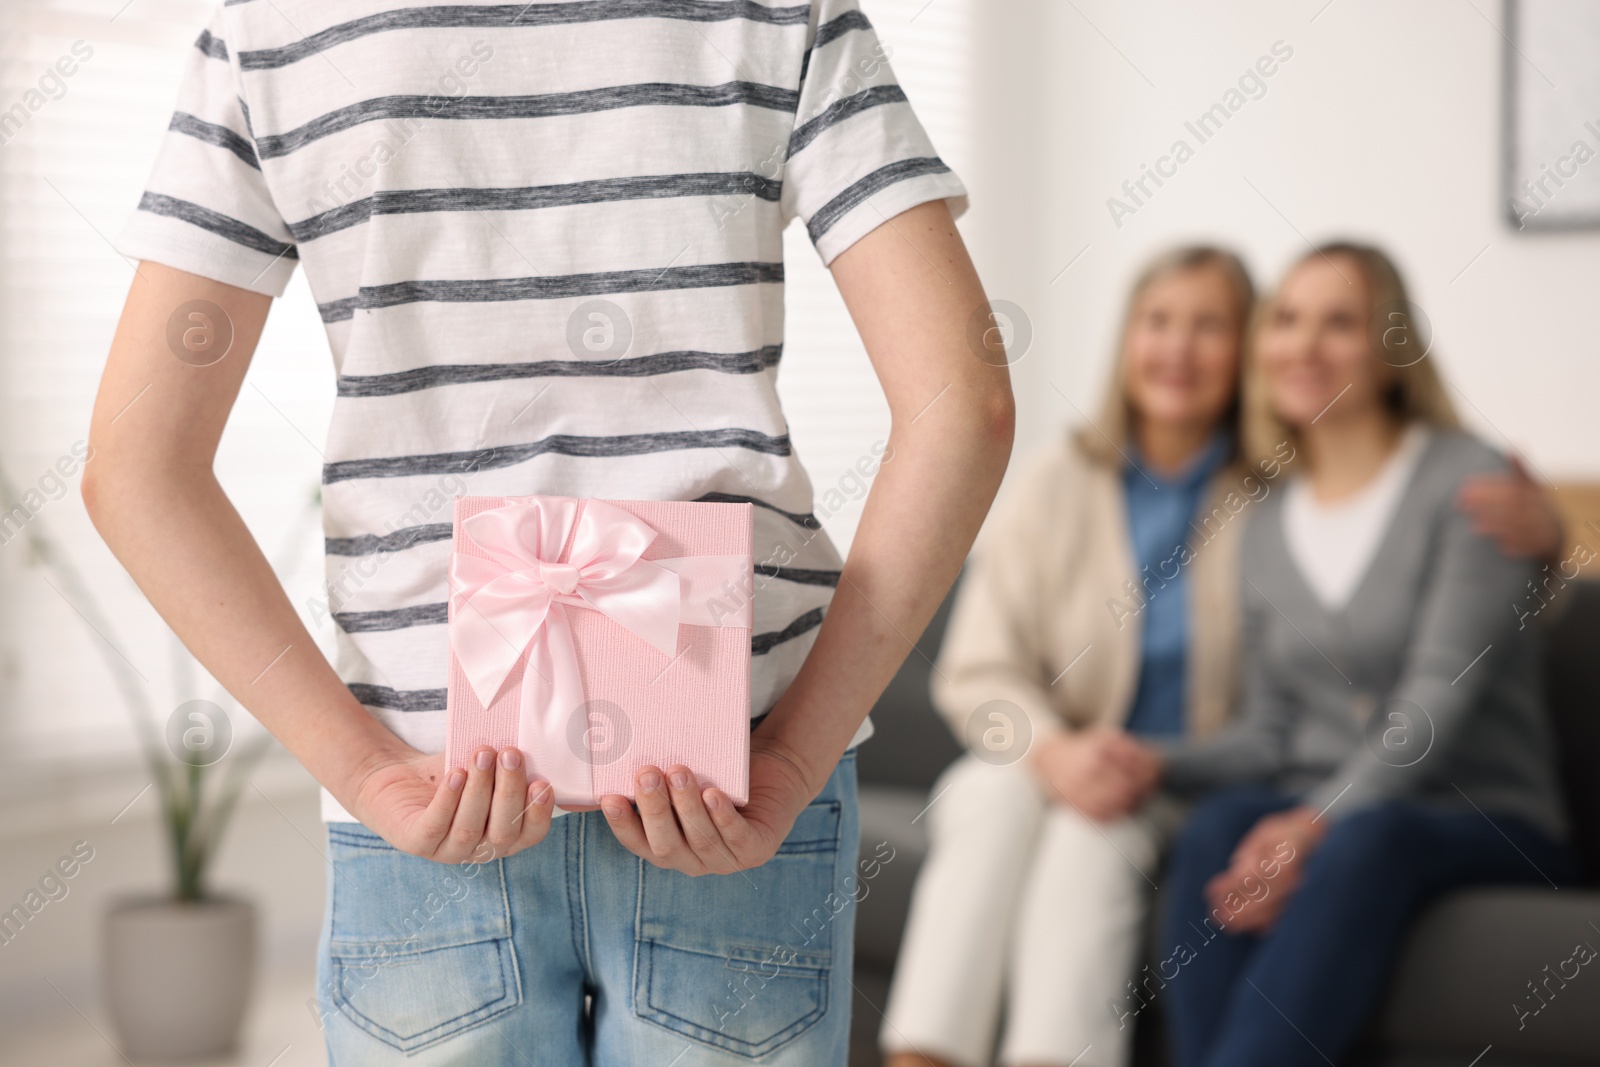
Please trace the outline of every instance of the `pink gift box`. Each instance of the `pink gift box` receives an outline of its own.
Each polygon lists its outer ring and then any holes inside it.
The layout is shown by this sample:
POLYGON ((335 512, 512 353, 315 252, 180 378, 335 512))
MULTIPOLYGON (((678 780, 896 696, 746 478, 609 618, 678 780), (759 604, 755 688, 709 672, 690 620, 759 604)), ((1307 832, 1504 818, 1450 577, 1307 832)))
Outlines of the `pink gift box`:
POLYGON ((637 769, 681 763, 693 770, 702 785, 719 787, 739 805, 748 801, 752 564, 751 505, 670 501, 601 501, 549 496, 456 498, 450 570, 447 766, 463 768, 476 748, 518 746, 527 761, 528 777, 550 780, 559 806, 593 804, 606 793, 633 797, 637 769))

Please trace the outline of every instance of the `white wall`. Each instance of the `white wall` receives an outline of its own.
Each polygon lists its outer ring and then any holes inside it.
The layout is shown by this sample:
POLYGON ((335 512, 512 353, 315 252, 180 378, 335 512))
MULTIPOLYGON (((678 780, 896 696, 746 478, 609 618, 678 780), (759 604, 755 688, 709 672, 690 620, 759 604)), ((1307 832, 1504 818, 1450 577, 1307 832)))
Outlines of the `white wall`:
POLYGON ((1015 368, 1020 405, 1019 456, 1097 403, 1127 283, 1147 255, 1176 241, 1205 239, 1231 243, 1243 253, 1265 287, 1313 242, 1344 234, 1380 243, 1394 254, 1436 331, 1435 351, 1466 419, 1500 447, 1516 446, 1550 479, 1600 478, 1600 344, 1594 328, 1595 284, 1600 277, 1600 233, 1528 236, 1509 228, 1498 186, 1501 64, 1500 5, 1489 0, 1415 0, 1402 4, 1349 0, 1193 5, 1170 0, 1042 2, 999 0, 980 43, 993 81, 984 107, 983 169, 970 175, 975 207, 967 228, 992 296, 1012 299, 1027 309, 1036 331, 1032 349, 1015 368), (1258 99, 1249 101, 1204 145, 1184 129, 1280 39, 1293 49, 1258 99), (1196 152, 1135 214, 1115 226, 1105 202, 1182 136, 1196 152))

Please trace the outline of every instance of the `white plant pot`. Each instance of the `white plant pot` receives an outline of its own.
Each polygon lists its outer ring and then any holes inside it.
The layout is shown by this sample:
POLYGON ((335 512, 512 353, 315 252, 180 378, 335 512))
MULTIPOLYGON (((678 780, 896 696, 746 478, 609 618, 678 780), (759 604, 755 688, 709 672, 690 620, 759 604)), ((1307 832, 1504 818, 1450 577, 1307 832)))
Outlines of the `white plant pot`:
POLYGON ((234 1049, 254 978, 256 910, 251 902, 226 897, 194 903, 147 897, 127 898, 114 904, 106 917, 104 931, 104 976, 107 1001, 121 1051, 132 1059, 168 1061, 219 1055, 234 1049))

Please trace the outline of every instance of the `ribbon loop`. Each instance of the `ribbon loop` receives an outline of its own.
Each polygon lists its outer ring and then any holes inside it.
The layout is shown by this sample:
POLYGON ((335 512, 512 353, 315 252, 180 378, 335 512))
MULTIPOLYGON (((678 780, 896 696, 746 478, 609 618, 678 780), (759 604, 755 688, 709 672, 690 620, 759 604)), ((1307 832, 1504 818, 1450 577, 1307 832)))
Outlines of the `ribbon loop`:
POLYGON ((462 521, 463 533, 487 558, 456 551, 451 556, 450 646, 483 706, 491 705, 520 661, 528 664, 523 681, 524 707, 577 707, 583 696, 565 610, 569 606, 598 610, 669 657, 675 654, 681 617, 680 581, 677 573, 640 558, 657 536, 654 529, 627 511, 600 501, 580 502, 569 498, 533 497, 474 515, 462 521), (558 558, 569 537, 573 543, 566 562, 558 558))

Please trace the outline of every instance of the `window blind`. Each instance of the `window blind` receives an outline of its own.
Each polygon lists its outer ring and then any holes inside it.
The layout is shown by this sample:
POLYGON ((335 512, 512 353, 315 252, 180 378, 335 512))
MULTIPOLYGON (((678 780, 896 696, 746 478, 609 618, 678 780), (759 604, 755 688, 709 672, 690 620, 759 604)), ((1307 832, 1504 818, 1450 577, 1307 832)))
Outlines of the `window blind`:
MULTIPOLYGON (((98 378, 134 269, 109 244, 138 200, 172 109, 185 57, 213 5, 207 0, 31 0, 8 0, 0 9, 0 464, 25 504, 0 531, 0 760, 9 793, 62 770, 127 759, 135 750, 135 734, 85 615, 92 613, 50 567, 31 557, 27 535, 44 536, 67 565, 79 572, 111 625, 105 636, 135 672, 159 720, 188 699, 217 699, 217 689, 191 662, 92 529, 78 494, 80 465, 62 461, 82 452, 98 378)), ((301 602, 320 582, 314 500, 321 459, 317 454, 332 399, 332 373, 320 322, 302 279, 274 310, 219 452, 216 469, 240 511, 301 602)), ((236 735, 251 727, 245 716, 233 716, 236 735)))

